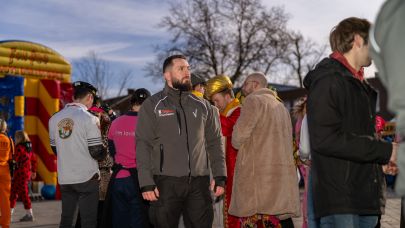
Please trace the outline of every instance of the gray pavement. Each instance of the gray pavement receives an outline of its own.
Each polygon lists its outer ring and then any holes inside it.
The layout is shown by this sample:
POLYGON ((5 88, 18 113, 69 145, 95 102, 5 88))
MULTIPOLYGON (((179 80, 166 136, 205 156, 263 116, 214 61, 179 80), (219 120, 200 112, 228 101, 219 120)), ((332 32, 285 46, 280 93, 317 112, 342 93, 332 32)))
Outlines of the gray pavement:
MULTIPOLYGON (((53 201, 40 201, 32 202, 33 211, 35 219, 35 221, 31 222, 19 222, 19 219, 24 215, 25 211, 21 202, 18 202, 14 213, 12 217, 12 221, 11 228, 54 228, 58 227, 59 222, 60 218, 61 208, 61 202, 55 200, 53 201)), ((382 228, 400 228, 400 204, 401 206, 400 198, 396 196, 392 191, 388 191, 388 196, 385 215, 382 216, 382 228)), ((302 220, 301 218, 295 218, 294 223, 296 228, 301 228, 302 220)))

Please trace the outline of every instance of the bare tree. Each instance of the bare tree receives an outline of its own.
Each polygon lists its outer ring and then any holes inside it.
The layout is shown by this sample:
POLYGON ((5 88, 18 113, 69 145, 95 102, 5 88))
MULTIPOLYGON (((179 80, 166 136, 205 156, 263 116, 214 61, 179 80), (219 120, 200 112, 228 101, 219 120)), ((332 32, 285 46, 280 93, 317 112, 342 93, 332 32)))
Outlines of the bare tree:
POLYGON ((267 10, 259 0, 183 0, 170 2, 169 16, 164 17, 160 25, 172 33, 172 39, 170 43, 157 49, 157 59, 155 63, 149 63, 145 69, 149 76, 161 78, 161 63, 165 57, 174 51, 179 51, 187 56, 194 71, 201 73, 207 77, 222 74, 228 75, 234 83, 245 73, 254 70, 260 70, 268 73, 274 64, 283 57, 288 47, 289 40, 286 31, 287 16, 282 8, 274 7, 267 10))
POLYGON ((80 80, 88 82, 95 86, 98 89, 98 93, 101 98, 106 98, 112 95, 112 91, 117 91, 117 96, 121 95, 123 90, 130 84, 133 78, 133 70, 124 70, 118 73, 111 70, 109 62, 103 59, 95 52, 91 50, 86 56, 81 58, 78 60, 73 62, 75 80, 80 80), (118 87, 118 90, 115 89, 118 87))
POLYGON ((119 82, 119 89, 117 95, 118 96, 120 96, 122 92, 128 85, 132 80, 133 78, 133 71, 131 70, 124 70, 126 71, 122 71, 119 82))
POLYGON ((76 79, 88 82, 95 86, 98 90, 98 94, 103 98, 107 97, 108 93, 108 89, 110 88, 113 76, 114 76, 110 69, 109 63, 99 57, 95 51, 90 51, 86 57, 84 57, 77 61, 73 63, 76 79))
POLYGON ((310 70, 314 68, 319 61, 325 54, 326 49, 327 45, 319 45, 310 39, 306 39, 298 32, 291 32, 289 35, 290 42, 289 43, 289 48, 286 54, 286 58, 283 59, 283 62, 289 67, 292 73, 287 74, 291 76, 286 78, 288 79, 295 78, 295 81, 298 81, 299 87, 302 88, 303 86, 303 78, 310 70))

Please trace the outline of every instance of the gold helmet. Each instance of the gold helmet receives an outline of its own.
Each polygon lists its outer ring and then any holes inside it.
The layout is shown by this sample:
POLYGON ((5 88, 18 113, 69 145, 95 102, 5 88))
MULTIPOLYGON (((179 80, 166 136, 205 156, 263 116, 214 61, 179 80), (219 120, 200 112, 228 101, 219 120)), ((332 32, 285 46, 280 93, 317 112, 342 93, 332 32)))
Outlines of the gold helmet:
POLYGON ((222 75, 218 75, 208 80, 206 84, 205 91, 205 95, 208 100, 211 100, 212 95, 223 91, 227 89, 232 89, 233 85, 232 82, 228 76, 222 75))

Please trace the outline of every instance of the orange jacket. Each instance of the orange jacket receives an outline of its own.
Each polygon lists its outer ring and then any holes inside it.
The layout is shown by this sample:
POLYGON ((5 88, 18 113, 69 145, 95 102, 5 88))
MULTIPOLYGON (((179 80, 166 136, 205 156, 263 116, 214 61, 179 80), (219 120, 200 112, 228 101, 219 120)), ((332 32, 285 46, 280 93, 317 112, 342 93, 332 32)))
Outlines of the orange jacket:
POLYGON ((14 144, 11 138, 10 138, 6 135, 2 133, 0 133, 0 166, 5 166, 9 163, 7 162, 12 159, 13 152, 14 148, 14 144))

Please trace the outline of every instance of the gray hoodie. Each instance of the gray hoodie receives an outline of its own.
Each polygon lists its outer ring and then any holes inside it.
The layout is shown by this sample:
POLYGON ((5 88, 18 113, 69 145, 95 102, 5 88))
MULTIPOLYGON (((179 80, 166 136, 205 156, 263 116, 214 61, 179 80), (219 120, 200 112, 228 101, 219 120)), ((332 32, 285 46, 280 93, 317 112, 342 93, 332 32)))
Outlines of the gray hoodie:
POLYGON ((202 176, 208 176, 210 172, 208 167, 211 167, 214 178, 222 180, 226 177, 225 156, 223 149, 221 138, 221 129, 216 111, 208 101, 199 98, 193 95, 189 92, 181 92, 166 85, 164 90, 148 98, 143 104, 139 112, 139 118, 136 131, 136 156, 139 182, 141 188, 148 186, 155 186, 153 175, 162 175, 180 177, 187 176, 191 177, 202 176))

